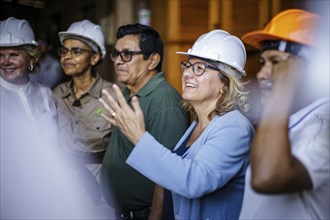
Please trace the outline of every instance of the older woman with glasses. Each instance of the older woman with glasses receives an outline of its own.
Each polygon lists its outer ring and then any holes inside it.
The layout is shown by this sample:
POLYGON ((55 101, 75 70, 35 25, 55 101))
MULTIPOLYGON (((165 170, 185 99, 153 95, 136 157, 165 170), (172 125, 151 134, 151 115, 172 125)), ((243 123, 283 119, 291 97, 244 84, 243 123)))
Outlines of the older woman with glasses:
POLYGON ((191 114, 194 120, 188 129, 178 142, 173 152, 165 148, 150 134, 149 129, 144 122, 144 115, 140 108, 140 98, 132 96, 132 109, 126 102, 117 85, 113 86, 118 98, 118 103, 107 91, 103 91, 106 96, 107 104, 104 99, 99 100, 106 110, 103 116, 107 121, 118 128, 135 146, 127 159, 126 163, 159 185, 171 191, 169 200, 165 199, 164 204, 170 204, 172 198, 175 219, 238 219, 242 203, 243 196, 245 171, 249 163, 248 158, 249 147, 254 133, 253 127, 243 113, 247 110, 246 101, 246 93, 240 77, 245 76, 244 66, 246 59, 246 53, 243 43, 236 37, 222 30, 215 30, 201 36, 187 53, 183 52, 177 53, 186 55, 188 59, 181 62, 182 78, 182 91, 183 105, 191 114))
POLYGON ((88 20, 82 20, 74 23, 65 31, 59 33, 60 41, 62 45, 58 50, 58 54, 60 58, 61 65, 66 75, 71 77, 71 80, 56 87, 53 92, 55 97, 59 113, 59 119, 58 119, 61 136, 61 140, 65 141, 66 151, 79 165, 83 164, 81 172, 85 178, 87 186, 90 191, 92 201, 97 204, 100 202, 101 196, 99 185, 99 176, 102 162, 106 147, 112 131, 112 126, 104 121, 100 115, 103 110, 99 105, 98 100, 102 96, 101 89, 111 90, 112 83, 103 79, 96 73, 95 68, 97 65, 101 64, 106 54, 104 36, 99 25, 94 24, 88 20))

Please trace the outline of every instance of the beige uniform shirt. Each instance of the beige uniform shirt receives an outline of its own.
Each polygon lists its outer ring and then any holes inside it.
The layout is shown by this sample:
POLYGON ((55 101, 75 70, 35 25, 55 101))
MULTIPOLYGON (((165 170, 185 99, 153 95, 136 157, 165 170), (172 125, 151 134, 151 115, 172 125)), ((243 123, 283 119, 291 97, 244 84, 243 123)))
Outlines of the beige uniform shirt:
POLYGON ((58 120, 61 138, 64 146, 70 150, 73 153, 77 154, 96 153, 105 151, 113 127, 101 117, 103 109, 98 99, 102 97, 102 89, 105 89, 114 94, 112 88, 112 83, 109 82, 103 79, 98 75, 97 78, 86 93, 82 95, 79 100, 75 100, 72 89, 72 80, 64 83, 55 88, 53 93, 55 98, 58 110, 58 120))

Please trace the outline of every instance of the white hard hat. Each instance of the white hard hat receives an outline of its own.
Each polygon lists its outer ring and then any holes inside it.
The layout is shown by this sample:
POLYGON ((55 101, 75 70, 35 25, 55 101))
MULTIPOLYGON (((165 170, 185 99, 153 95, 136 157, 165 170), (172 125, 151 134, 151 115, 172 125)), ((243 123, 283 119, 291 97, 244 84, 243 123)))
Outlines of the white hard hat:
POLYGON ((105 43, 105 39, 102 31, 100 26, 95 24, 88 20, 84 20, 82 21, 74 22, 68 29, 67 31, 60 32, 58 33, 60 40, 61 44, 63 45, 64 40, 68 38, 75 38, 80 40, 86 43, 96 52, 101 52, 102 56, 102 60, 104 58, 106 54, 105 43))
POLYGON ((5 20, 1 21, 0 22, 0 47, 20 46, 23 45, 32 45, 37 46, 38 44, 35 40, 35 36, 33 31, 28 21, 19 19, 12 17, 10 17, 5 20))
POLYGON ((180 54, 202 58, 223 63, 228 65, 234 68, 238 71, 244 76, 245 72, 244 68, 246 61, 246 51, 244 45, 240 39, 232 35, 225 31, 221 30, 214 30, 202 35, 197 39, 192 48, 187 51, 189 52, 177 52, 177 54, 180 54))

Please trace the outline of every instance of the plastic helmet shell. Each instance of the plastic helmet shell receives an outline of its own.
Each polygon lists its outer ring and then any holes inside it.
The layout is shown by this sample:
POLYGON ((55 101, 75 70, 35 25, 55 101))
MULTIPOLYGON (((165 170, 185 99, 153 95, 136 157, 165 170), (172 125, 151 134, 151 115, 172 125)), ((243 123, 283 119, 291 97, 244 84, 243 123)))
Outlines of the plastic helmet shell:
POLYGON ((106 54, 105 43, 105 39, 102 31, 100 26, 95 24, 88 20, 85 20, 81 21, 75 22, 71 24, 67 31, 60 32, 58 33, 60 40, 61 44, 63 45, 64 40, 68 39, 69 38, 74 38, 79 39, 87 43, 91 46, 94 51, 95 49, 88 43, 91 42, 97 45, 102 55, 102 59, 104 58, 106 54))
POLYGON ((228 65, 234 68, 239 71, 242 75, 246 75, 244 69, 246 61, 246 51, 244 45, 240 39, 232 35, 225 31, 221 30, 213 30, 199 37, 194 44, 191 49, 188 50, 188 52, 177 52, 177 54, 180 54, 202 58, 223 63, 228 65))
POLYGON ((256 48, 260 49, 261 46, 260 43, 265 40, 278 40, 289 41, 313 47, 316 39, 317 29, 321 21, 321 17, 318 15, 313 13, 298 9, 290 9, 282 12, 276 15, 266 26, 263 30, 254 31, 246 34, 242 37, 242 41, 256 48))
POLYGON ((14 17, 10 17, 5 20, 1 21, 0 22, 0 47, 8 47, 15 46, 28 45, 32 45, 37 46, 38 44, 35 40, 35 36, 33 31, 28 21, 27 21, 23 19, 18 19, 14 17))

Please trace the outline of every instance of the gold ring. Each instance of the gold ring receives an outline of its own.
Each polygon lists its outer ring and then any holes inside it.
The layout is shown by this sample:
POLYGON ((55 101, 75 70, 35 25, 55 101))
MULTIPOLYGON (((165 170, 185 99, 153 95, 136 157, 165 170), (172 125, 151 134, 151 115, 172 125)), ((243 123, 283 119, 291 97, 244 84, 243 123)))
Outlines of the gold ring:
POLYGON ((114 112, 110 115, 113 117, 117 116, 116 115, 116 113, 114 112))

